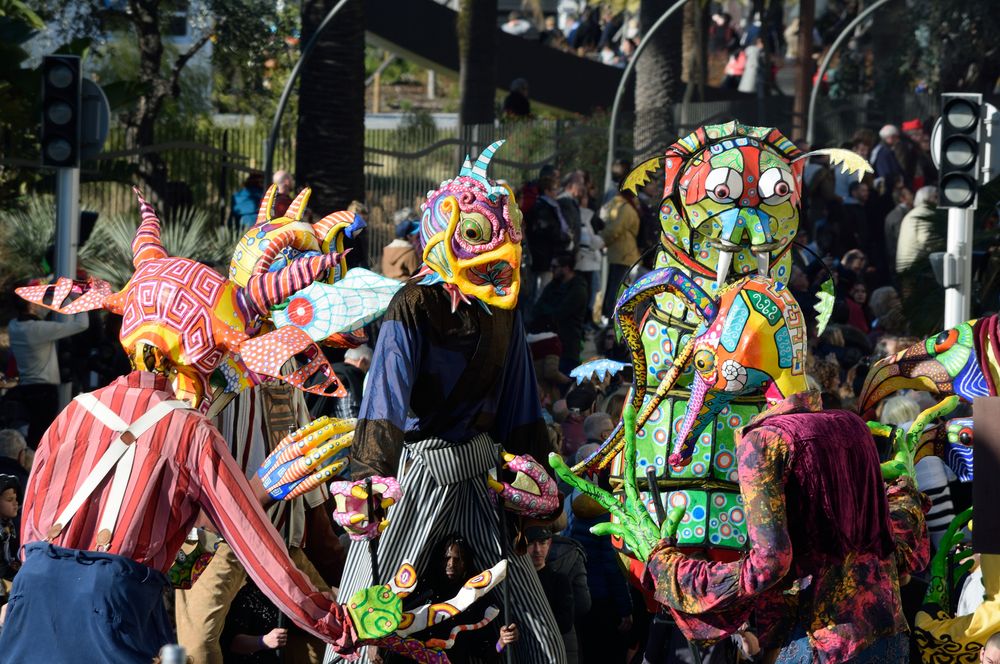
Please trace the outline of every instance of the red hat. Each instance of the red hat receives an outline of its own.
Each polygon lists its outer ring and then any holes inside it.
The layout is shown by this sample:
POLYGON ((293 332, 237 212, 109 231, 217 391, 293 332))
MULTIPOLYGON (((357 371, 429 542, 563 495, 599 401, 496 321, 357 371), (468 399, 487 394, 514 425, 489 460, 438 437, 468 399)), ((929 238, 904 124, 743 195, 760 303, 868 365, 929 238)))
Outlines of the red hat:
POLYGON ((902 126, 902 130, 905 132, 914 131, 922 129, 922 122, 918 119, 913 119, 908 121, 903 122, 902 126))

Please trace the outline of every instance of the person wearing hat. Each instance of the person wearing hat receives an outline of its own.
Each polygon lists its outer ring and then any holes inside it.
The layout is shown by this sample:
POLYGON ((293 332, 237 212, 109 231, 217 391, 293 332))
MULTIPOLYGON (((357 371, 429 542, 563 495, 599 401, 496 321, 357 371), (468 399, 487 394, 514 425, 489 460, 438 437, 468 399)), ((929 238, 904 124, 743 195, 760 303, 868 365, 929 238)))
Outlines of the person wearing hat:
POLYGON ((395 223, 395 239, 383 248, 381 263, 381 268, 383 276, 405 282, 419 269, 422 259, 418 254, 415 242, 419 229, 419 222, 411 207, 406 207, 396 212, 393 218, 395 223))
POLYGON ((573 639, 572 649, 567 643, 567 651, 575 649, 573 588, 570 579, 566 576, 557 572, 547 565, 547 558, 552 544, 553 532, 550 525, 531 525, 524 530, 524 535, 527 542, 527 553, 537 573, 539 581, 550 606, 560 633, 565 641, 569 638, 573 639))

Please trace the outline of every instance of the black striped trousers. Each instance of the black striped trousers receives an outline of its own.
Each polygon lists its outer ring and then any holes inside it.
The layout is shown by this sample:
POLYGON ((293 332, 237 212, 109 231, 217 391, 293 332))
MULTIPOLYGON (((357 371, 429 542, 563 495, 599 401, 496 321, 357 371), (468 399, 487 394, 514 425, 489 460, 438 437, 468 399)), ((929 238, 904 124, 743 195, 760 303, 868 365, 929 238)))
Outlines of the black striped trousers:
MULTIPOLYGON (((482 434, 459 446, 440 439, 431 439, 405 445, 397 478, 401 485, 402 499, 388 510, 389 526, 378 540, 378 559, 382 583, 386 581, 404 561, 411 561, 421 575, 426 572, 432 550, 438 542, 451 533, 458 533, 468 542, 475 554, 475 571, 489 568, 501 560, 497 510, 486 482, 487 474, 495 468, 499 448, 488 435, 482 434)), ((517 623, 521 639, 514 645, 513 660, 519 664, 566 664, 564 644, 549 605, 529 557, 510 553, 506 581, 510 598, 509 621, 517 623)), ((372 584, 370 555, 367 542, 354 542, 350 548, 338 596, 345 602, 356 591, 372 584)), ((328 648, 325 662, 342 661, 328 648)), ((364 656, 358 661, 367 664, 368 658, 364 656)))

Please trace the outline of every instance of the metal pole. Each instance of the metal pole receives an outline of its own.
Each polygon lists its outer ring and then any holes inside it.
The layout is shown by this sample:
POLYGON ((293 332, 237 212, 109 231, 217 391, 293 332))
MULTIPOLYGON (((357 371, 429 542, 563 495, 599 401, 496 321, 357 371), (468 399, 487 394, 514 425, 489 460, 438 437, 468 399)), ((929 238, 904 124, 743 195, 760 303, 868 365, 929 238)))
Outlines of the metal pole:
POLYGON ((270 179, 273 174, 273 157, 282 117, 294 84, 297 79, 300 69, 311 53, 319 36, 328 26, 337 13, 346 5, 349 0, 340 0, 329 12, 313 34, 302 50, 300 57, 290 74, 281 96, 267 141, 264 168, 265 182, 270 179))
MULTIPOLYGON (((57 168, 56 173, 56 219, 55 276, 76 279, 80 210, 80 168, 57 168)), ((61 407, 68 405, 72 397, 72 383, 61 383, 59 387, 59 398, 61 407)))
POLYGON ((854 28, 864 20, 877 9, 891 0, 878 0, 874 4, 860 12, 845 28, 837 37, 824 57, 819 66, 816 73, 815 83, 811 91, 808 112, 806 139, 811 148, 814 141, 814 121, 815 107, 820 87, 827 68, 833 55, 838 49, 843 41, 853 32, 854 28))
POLYGON ((79 199, 80 168, 58 168, 56 176, 56 191, 57 215, 56 224, 57 232, 55 256, 55 276, 75 278, 76 274, 80 208, 79 199))
POLYGON ((605 192, 611 189, 613 185, 611 172, 614 160, 616 124, 622 97, 629 77, 645 48, 650 42, 653 35, 668 18, 684 5, 689 0, 678 0, 662 14, 644 35, 622 74, 616 92, 609 121, 608 149, 606 163, 604 188, 605 192))
POLYGON ((970 209, 950 208, 948 214, 947 255, 953 257, 957 280, 953 280, 958 285, 945 290, 945 328, 950 329, 969 319, 971 315, 972 275, 972 244, 974 211, 970 209))

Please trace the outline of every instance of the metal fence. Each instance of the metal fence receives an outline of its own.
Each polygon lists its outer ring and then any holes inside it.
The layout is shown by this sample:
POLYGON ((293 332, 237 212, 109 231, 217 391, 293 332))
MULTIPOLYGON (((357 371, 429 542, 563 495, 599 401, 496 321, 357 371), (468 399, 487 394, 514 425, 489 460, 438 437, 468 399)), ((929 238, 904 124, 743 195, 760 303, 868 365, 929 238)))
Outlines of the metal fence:
MULTIPOLYGON (((437 127, 430 116, 408 116, 399 128, 365 130, 365 199, 371 211, 369 244, 370 262, 377 266, 382 247, 393 238, 392 213, 406 205, 417 210, 427 191, 456 173, 466 153, 474 156, 494 139, 505 138, 508 142, 492 161, 491 174, 515 187, 536 176, 541 165, 553 163, 564 169, 586 169, 601 182, 606 152, 608 115, 599 113, 587 118, 554 120, 546 119, 449 128, 437 127)), ((209 210, 223 224, 228 218, 231 198, 250 172, 263 167, 267 130, 264 126, 229 128, 202 127, 162 132, 157 144, 143 149, 158 152, 167 164, 169 201, 161 203, 166 217, 175 209, 193 206, 209 210)), ((108 215, 135 210, 131 188, 139 152, 125 149, 124 129, 113 128, 100 158, 82 164, 81 196, 83 207, 108 215)), ((823 101, 817 120, 817 143, 834 146, 847 141, 858 127, 876 128, 884 122, 931 115, 936 108, 937 98, 911 96, 892 101, 892 105, 877 104, 869 97, 823 101)), ((699 125, 739 118, 743 123, 776 126, 790 134, 792 99, 787 97, 751 98, 675 105, 672 110, 674 131, 681 136, 699 125)), ((632 134, 632 118, 624 117, 618 130, 618 156, 627 157, 667 147, 648 145, 652 140, 632 134)), ((296 144, 291 125, 278 141, 274 163, 279 168, 294 170, 296 144)), ((0 155, 0 166, 24 167, 31 155, 0 155)), ((308 183, 308 174, 296 174, 298 183, 308 183)))

